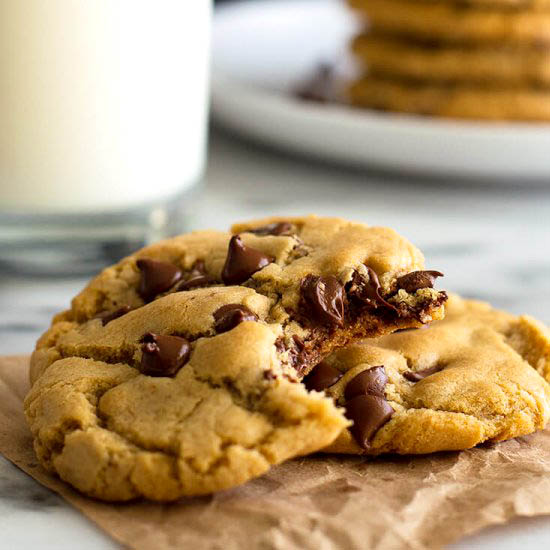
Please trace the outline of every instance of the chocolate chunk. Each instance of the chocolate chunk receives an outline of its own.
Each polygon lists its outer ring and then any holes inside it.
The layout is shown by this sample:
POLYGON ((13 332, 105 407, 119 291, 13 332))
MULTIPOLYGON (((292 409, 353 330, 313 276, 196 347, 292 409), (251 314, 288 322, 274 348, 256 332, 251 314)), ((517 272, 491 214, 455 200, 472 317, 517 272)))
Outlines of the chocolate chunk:
POLYGON ((243 283, 255 273, 274 261, 273 258, 256 249, 244 245, 239 235, 235 235, 231 239, 229 244, 227 258, 222 273, 223 282, 228 285, 235 285, 243 283))
POLYGON ((321 362, 302 380, 308 390, 322 391, 327 388, 335 384, 343 375, 340 371, 324 362, 321 362))
POLYGON ((312 317, 314 321, 320 324, 343 326, 344 316, 344 289, 341 283, 333 276, 321 276, 307 275, 301 282, 301 292, 304 303, 308 312, 312 317))
POLYGON ((245 306, 238 304, 229 304, 221 307, 214 312, 215 326, 216 332, 221 333, 231 330, 244 321, 257 321, 259 317, 245 306))
POLYGON ((346 417, 354 422, 350 429, 350 431, 359 445, 368 450, 371 442, 377 432, 385 423, 389 421, 394 412, 393 408, 389 404, 385 399, 375 395, 358 395, 346 403, 346 417))
POLYGON ((344 395, 346 400, 350 400, 360 395, 372 395, 385 398, 384 389, 388 381, 384 366, 375 366, 358 374, 351 380, 347 384, 344 395))
POLYGON ((434 367, 429 368, 418 371, 407 371, 402 374, 408 380, 412 382, 417 382, 423 380, 423 379, 443 370, 444 366, 443 365, 439 365, 434 367))
POLYGON ((99 314, 96 318, 101 319, 103 327, 110 322, 122 316, 131 311, 131 306, 125 305, 113 312, 103 312, 99 314))
POLYGON ((143 354, 141 362, 140 371, 144 374, 150 376, 172 376, 177 373, 182 366, 186 363, 189 357, 191 348, 189 342, 184 338, 176 336, 164 335, 159 335, 152 333, 147 333, 142 339, 143 344, 142 349, 143 354))
POLYGON ((138 292, 145 301, 151 301, 155 296, 168 290, 182 278, 182 272, 178 267, 171 263, 147 259, 140 259, 135 263, 141 272, 141 279, 138 292))
POLYGON ((398 278, 396 282, 399 289, 403 289, 409 293, 413 293, 422 288, 433 288, 436 278, 445 276, 440 271, 414 271, 398 278))
POLYGON ((272 236, 291 235, 293 225, 288 222, 276 222, 248 231, 261 236, 274 235, 272 236))
POLYGON ((386 301, 382 296, 380 292, 381 286, 376 272, 371 268, 367 266, 366 267, 369 278, 367 282, 363 276, 358 273, 355 273, 352 281, 352 286, 350 290, 350 294, 360 301, 365 303, 375 308, 382 306, 397 311, 397 309, 394 305, 386 301))
POLYGON ((193 266, 192 271, 190 272, 185 280, 178 283, 174 290, 177 292, 190 290, 196 288, 207 286, 214 283, 216 281, 206 273, 204 262, 202 260, 198 260, 193 266))

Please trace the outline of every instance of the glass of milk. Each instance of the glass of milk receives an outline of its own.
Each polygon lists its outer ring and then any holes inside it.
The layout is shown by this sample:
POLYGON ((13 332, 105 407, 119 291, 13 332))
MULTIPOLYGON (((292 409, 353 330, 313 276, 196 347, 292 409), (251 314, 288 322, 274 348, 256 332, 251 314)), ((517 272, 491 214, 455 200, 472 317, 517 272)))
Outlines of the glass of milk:
POLYGON ((25 270, 75 273, 88 271, 152 240, 181 229, 183 218, 181 206, 191 202, 193 188, 200 182, 204 164, 206 136, 211 0, 0 0, 0 263, 25 270))

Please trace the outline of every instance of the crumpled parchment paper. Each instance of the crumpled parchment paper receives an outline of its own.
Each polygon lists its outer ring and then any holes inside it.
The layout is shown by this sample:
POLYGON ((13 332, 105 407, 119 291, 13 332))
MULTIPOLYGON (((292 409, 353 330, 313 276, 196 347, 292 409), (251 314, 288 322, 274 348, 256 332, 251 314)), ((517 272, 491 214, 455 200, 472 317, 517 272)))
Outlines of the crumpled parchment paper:
POLYGON ((138 550, 187 548, 236 550, 301 549, 427 549, 438 548, 484 527, 505 522, 514 517, 550 514, 550 430, 493 446, 421 457, 387 457, 371 460, 356 457, 318 456, 296 459, 273 469, 267 474, 240 487, 211 496, 184 500, 168 505, 144 502, 125 504, 106 504, 83 497, 39 466, 33 452, 31 437, 22 413, 22 401, 28 389, 26 357, 0 357, 0 452, 36 480, 58 493, 116 540, 138 550))

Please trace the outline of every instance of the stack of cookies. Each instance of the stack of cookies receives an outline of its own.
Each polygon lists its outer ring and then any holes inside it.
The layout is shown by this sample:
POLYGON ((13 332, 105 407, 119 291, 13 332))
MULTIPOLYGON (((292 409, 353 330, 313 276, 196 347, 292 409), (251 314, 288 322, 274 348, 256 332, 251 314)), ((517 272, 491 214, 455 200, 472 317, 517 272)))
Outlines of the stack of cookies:
POLYGON ((361 76, 349 87, 349 99, 355 106, 444 117, 493 120, 550 121, 550 0, 346 0, 365 24, 364 31, 353 40, 352 51, 361 68, 361 76))
POLYGON ((55 316, 50 328, 38 342, 31 361, 31 388, 24 405, 39 463, 85 494, 111 502, 144 498, 166 501, 228 489, 262 474, 283 460, 319 451, 363 455, 390 453, 414 454, 466 449, 486 441, 499 441, 543 429, 550 414, 550 342, 547 329, 535 320, 494 311, 486 304, 464 300, 433 288, 441 272, 425 269, 421 252, 393 230, 338 219, 310 217, 272 219, 235 224, 230 232, 200 231, 160 242, 139 251, 100 273, 72 302, 71 308, 55 316))

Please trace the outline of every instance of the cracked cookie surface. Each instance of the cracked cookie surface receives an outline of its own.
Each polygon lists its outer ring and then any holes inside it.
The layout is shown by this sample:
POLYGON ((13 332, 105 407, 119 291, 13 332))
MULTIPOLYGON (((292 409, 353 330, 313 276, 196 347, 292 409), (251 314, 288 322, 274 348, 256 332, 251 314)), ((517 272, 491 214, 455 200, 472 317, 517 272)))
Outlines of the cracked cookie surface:
MULTIPOLYGON (((277 342, 282 361, 302 376, 332 349, 353 338, 378 336, 398 329, 421 325, 443 317, 446 294, 432 288, 435 281, 415 278, 415 273, 424 273, 424 259, 419 250, 390 228, 370 227, 340 219, 310 216, 303 218, 271 218, 234 225, 232 233, 213 231, 199 231, 157 243, 141 250, 102 272, 73 300, 71 309, 55 316, 51 327, 38 342, 31 361, 31 381, 35 380, 52 362, 71 353, 66 348, 92 330, 88 324, 98 317, 104 323, 150 303, 158 303, 165 311, 159 318, 159 329, 174 305, 181 327, 174 328, 180 335, 192 338, 215 335, 216 331, 213 315, 220 308, 229 304, 242 304, 260 308, 262 321, 280 326, 282 331, 277 342), (403 289, 407 277, 415 283, 403 289), (171 295, 173 301, 160 301, 171 295), (213 292, 200 292, 207 287, 213 292)), ((139 317, 135 317, 136 331, 140 328, 139 317)))
POLYGON ((84 493, 104 500, 128 500, 139 497, 157 500, 172 500, 233 487, 265 472, 273 464, 320 449, 332 442, 349 422, 330 398, 307 391, 298 381, 320 358, 352 338, 383 334, 400 328, 420 326, 442 316, 446 294, 432 288, 438 272, 424 271, 421 252, 390 229, 370 227, 337 219, 311 218, 270 219, 236 225, 231 233, 202 231, 163 241, 144 249, 103 271, 73 300, 71 309, 56 316, 49 331, 39 340, 31 361, 32 388, 26 399, 25 410, 40 463, 84 493))
MULTIPOLYGON (((277 372, 278 363, 274 353, 275 334, 269 327, 253 322, 243 322, 230 332, 197 341, 189 360, 174 377, 147 377, 128 363, 112 363, 79 357, 69 357, 54 362, 35 383, 25 401, 26 416, 35 438, 35 451, 42 464, 84 493, 101 499, 117 501, 143 497, 156 500, 174 500, 184 495, 205 494, 237 485, 265 472, 272 465, 293 456, 316 450, 322 442, 330 443, 345 425, 345 420, 330 400, 320 395, 308 394, 303 387, 282 377, 273 379, 266 373, 277 372)), ((125 318, 106 326, 106 347, 113 343, 134 346, 131 334, 124 336, 125 318)), ((145 322, 147 329, 156 323, 145 322)))
POLYGON ((531 433, 544 427, 550 416, 550 388, 543 378, 550 379, 550 336, 546 327, 528 316, 517 317, 491 308, 488 304, 452 296, 448 300, 446 318, 423 329, 400 332, 374 340, 356 343, 337 351, 311 372, 305 382, 309 388, 326 391, 341 406, 348 408, 347 416, 354 421, 354 426, 344 432, 324 451, 329 452, 376 455, 383 453, 418 454, 469 448, 484 442, 496 442, 531 433))

